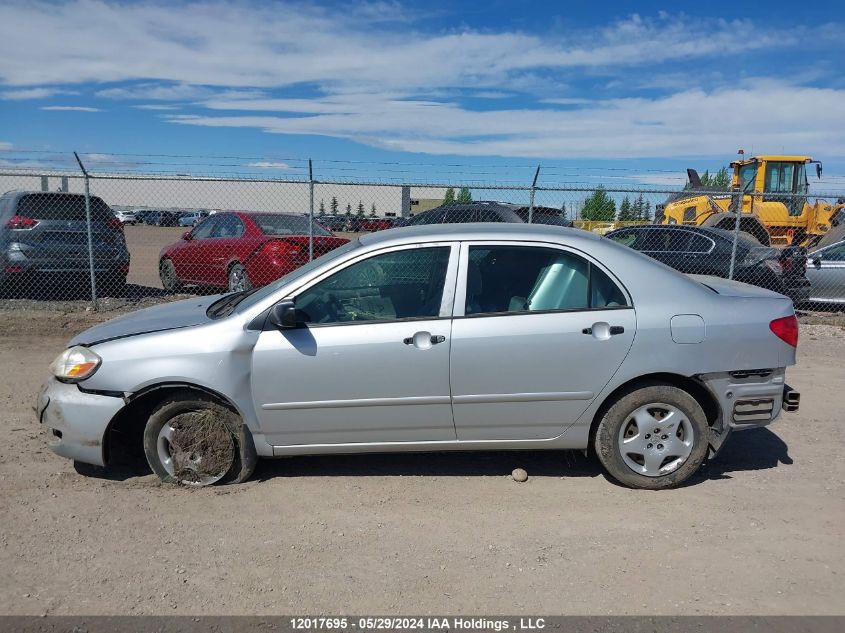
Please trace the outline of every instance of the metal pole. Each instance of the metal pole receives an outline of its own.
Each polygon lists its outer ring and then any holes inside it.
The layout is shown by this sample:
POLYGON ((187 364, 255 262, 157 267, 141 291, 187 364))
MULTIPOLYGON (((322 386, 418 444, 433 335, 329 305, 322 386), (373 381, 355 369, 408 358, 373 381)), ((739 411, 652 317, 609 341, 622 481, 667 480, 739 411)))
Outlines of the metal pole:
POLYGON ((73 153, 84 175, 84 192, 86 215, 86 225, 88 252, 90 281, 92 305, 94 311, 98 311, 98 305, 95 270, 94 263, 92 229, 89 178, 88 173, 76 152, 73 153))
MULTIPOLYGON (((742 183, 740 179, 738 190, 735 224, 729 271, 729 279, 733 279, 735 267, 737 248, 739 237, 743 202, 745 191, 749 186, 742 187, 742 183)), ((757 171, 755 170, 753 178, 748 184, 752 184, 756 179, 757 171)), ((744 156, 744 151, 740 150, 739 155, 740 161, 744 156)))
POLYGON ((310 195, 309 207, 309 261, 313 261, 313 256, 314 238, 313 234, 314 216, 314 182, 311 158, 308 162, 309 172, 309 197, 310 195))
POLYGON ((540 170, 540 165, 538 164, 532 183, 530 191, 530 197, 528 215, 528 222, 529 224, 533 222, 533 213, 535 196, 536 186, 537 181, 540 170))

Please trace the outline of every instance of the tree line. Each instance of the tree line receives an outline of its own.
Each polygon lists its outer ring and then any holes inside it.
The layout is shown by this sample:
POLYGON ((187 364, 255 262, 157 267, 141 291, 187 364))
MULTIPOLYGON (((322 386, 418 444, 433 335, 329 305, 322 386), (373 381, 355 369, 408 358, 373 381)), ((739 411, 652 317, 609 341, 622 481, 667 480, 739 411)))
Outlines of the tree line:
POLYGON ((633 200, 627 195, 622 199, 617 213, 616 201, 608 194, 604 187, 600 186, 589 196, 585 199, 580 216, 582 220, 599 221, 652 221, 651 203, 641 193, 633 200))
MULTIPOLYGON (((339 215, 339 203, 337 197, 333 196, 330 201, 329 206, 331 216, 332 215, 339 215)), ((356 210, 355 215, 362 217, 366 215, 364 202, 359 200, 356 210)), ((322 198, 319 205, 318 216, 324 216, 327 214, 325 202, 322 198)), ((377 217, 377 210, 375 202, 372 202, 370 208, 369 217, 377 217)), ((352 207, 351 203, 347 203, 345 209, 344 215, 349 216, 353 215, 352 207)))

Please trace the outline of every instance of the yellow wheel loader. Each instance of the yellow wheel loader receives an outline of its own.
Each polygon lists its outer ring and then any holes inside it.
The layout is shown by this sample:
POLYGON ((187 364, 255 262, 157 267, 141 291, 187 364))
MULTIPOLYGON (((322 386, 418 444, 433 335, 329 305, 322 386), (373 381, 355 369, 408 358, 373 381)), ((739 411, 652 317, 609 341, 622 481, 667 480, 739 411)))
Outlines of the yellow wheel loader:
POLYGON ((841 199, 834 203, 818 199, 811 203, 808 196, 807 165, 814 164, 817 177, 821 178, 822 164, 806 156, 766 155, 730 162, 733 171, 731 191, 719 192, 705 191, 697 172, 691 168, 687 170, 689 181, 688 189, 669 198, 654 220, 659 223, 708 226, 734 230, 738 192, 743 192, 740 225, 740 230, 753 236, 766 245, 791 245, 812 247, 834 226, 845 223, 845 202, 841 199))

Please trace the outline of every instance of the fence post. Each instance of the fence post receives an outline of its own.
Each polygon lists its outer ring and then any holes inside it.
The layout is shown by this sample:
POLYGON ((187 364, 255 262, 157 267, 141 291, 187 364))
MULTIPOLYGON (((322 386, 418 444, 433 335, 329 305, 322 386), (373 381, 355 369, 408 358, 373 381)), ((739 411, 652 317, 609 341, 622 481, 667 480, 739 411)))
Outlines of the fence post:
POLYGON ((309 158, 308 162, 309 174, 309 253, 309 261, 313 261, 314 235, 313 237, 314 214, 314 184, 312 164, 312 160, 309 158))
POLYGON ((74 150, 74 155, 84 176, 84 192, 86 216, 86 226, 88 254, 92 307, 94 311, 98 311, 98 303, 94 262, 93 247, 92 226, 90 196, 89 175, 77 153, 74 150))
POLYGON ((541 166, 538 164, 531 186, 530 192, 530 196, 528 214, 528 222, 529 224, 533 222, 533 214, 535 195, 536 185, 541 166))

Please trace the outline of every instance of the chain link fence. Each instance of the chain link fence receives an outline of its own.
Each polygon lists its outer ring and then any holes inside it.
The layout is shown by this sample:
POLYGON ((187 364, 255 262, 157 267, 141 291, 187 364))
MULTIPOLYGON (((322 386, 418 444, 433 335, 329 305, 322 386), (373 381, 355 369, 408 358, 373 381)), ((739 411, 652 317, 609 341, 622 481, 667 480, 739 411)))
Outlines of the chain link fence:
MULTIPOLYGON (((607 185, 537 185, 537 175, 526 185, 471 182, 418 183, 391 179, 313 179, 310 164, 292 179, 133 174, 88 171, 80 160, 80 170, 11 169, 0 173, 0 227, 3 267, 0 276, 3 298, 45 301, 87 300, 95 308, 110 299, 164 301, 194 294, 240 291, 262 286, 363 234, 397 227, 445 223, 487 222, 569 226, 601 235, 642 252, 685 273, 723 276, 788 294, 797 306, 829 311, 845 306, 845 193, 741 192, 674 188, 621 187, 608 177, 607 185)), ((439 261, 432 253, 431 260, 410 265, 403 276, 420 285, 439 261)), ((399 276, 400 261, 386 267, 399 276)), ((529 304, 529 287, 520 296, 529 304)))

